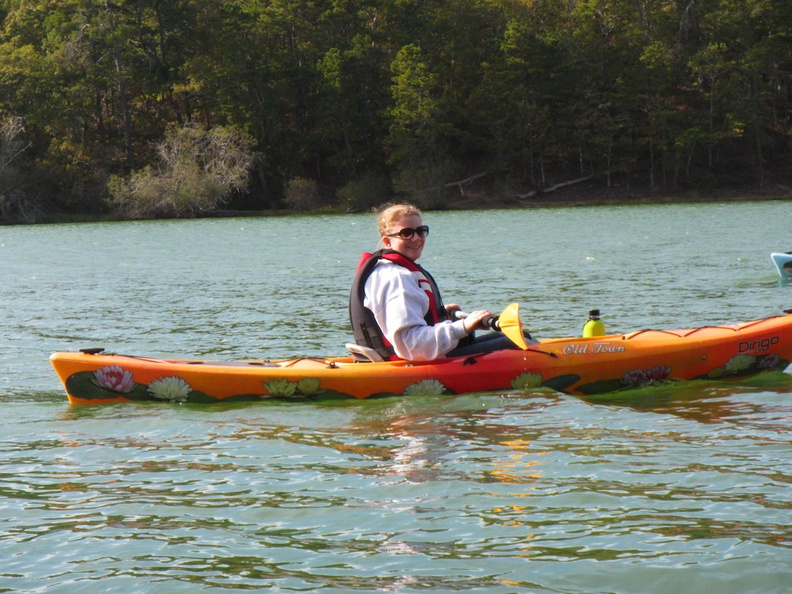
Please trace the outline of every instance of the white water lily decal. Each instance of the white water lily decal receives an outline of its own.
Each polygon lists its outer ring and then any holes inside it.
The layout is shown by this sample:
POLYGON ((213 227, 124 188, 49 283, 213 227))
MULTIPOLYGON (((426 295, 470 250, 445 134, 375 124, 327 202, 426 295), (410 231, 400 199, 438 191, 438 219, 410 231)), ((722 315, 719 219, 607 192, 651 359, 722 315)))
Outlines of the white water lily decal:
POLYGON ((99 386, 105 389, 120 393, 129 393, 135 388, 135 384, 132 373, 117 365, 110 365, 94 371, 94 383, 99 386))
POLYGON ((435 379, 427 379, 407 386, 402 394, 407 395, 440 395, 445 393, 446 387, 439 381, 435 379))
POLYGON ((726 371, 729 373, 738 373, 752 367, 756 362, 756 357, 751 355, 740 354, 732 357, 725 365, 726 371))
POLYGON ((184 402, 188 400, 189 394, 193 391, 189 384, 180 377, 172 376, 157 379, 151 382, 148 387, 148 392, 155 398, 161 400, 167 400, 173 402, 184 402))
POLYGON ((539 373, 526 372, 518 376, 511 381, 511 385, 514 389, 525 390, 541 387, 542 383, 542 375, 539 373))
POLYGON ((718 367, 707 373, 707 378, 716 379, 730 375, 736 375, 753 368, 760 369, 767 369, 766 365, 771 364, 774 360, 774 356, 777 360, 781 360, 774 355, 769 355, 759 358, 753 355, 739 354, 732 357, 726 362, 724 366, 718 367), (767 362, 763 360, 770 358, 767 362))
POLYGON ((262 386, 270 393, 261 397, 265 398, 273 396, 280 397, 292 397, 297 389, 297 382, 289 382, 288 380, 280 378, 274 378, 266 382, 262 381, 262 386))

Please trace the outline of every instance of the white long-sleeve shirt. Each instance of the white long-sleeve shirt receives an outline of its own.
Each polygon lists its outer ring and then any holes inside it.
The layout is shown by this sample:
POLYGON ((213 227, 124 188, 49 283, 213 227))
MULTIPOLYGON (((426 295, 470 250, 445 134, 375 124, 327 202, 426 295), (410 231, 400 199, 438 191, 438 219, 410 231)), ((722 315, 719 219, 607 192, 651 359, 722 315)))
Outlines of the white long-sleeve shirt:
POLYGON ((417 279, 411 271, 395 263, 381 259, 365 283, 364 292, 364 306, 372 311, 379 326, 385 336, 395 349, 396 355, 403 359, 414 361, 423 361, 441 358, 458 345, 459 340, 467 335, 462 320, 453 322, 446 320, 432 326, 428 325, 424 318, 429 308, 429 298, 423 289, 419 287, 417 279))

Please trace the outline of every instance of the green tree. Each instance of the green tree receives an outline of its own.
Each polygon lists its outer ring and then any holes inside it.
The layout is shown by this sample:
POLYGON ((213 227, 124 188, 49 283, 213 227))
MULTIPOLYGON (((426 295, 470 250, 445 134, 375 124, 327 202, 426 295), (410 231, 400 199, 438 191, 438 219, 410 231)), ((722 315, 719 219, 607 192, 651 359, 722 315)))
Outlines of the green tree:
POLYGON ((774 138, 779 130, 779 112, 787 122, 789 109, 778 111, 778 104, 788 108, 789 87, 792 52, 789 41, 792 10, 787 3, 761 0, 738 1, 723 0, 702 18, 702 43, 690 61, 694 82, 707 108, 698 111, 707 114, 709 139, 707 146, 708 165, 716 167, 716 171, 733 171, 738 161, 746 165, 746 155, 758 189, 765 189, 766 149, 775 146, 774 138), (719 147, 718 156, 720 162, 713 162, 714 147, 719 147))
POLYGON ((175 71, 169 63, 180 59, 177 49, 183 45, 179 40, 189 28, 190 11, 183 9, 187 2, 181 0, 167 5, 157 0, 32 0, 11 6, 3 24, 4 58, 0 58, 0 84, 5 110, 24 115, 43 163, 59 176, 66 207, 75 200, 84 208, 90 203, 99 204, 107 173, 118 168, 135 169, 140 159, 150 159, 148 140, 159 138, 172 116, 174 101, 165 101, 175 71))
POLYGON ((411 44, 400 49, 391 66, 393 75, 392 96, 392 106, 389 113, 392 122, 388 141, 392 149, 390 162, 394 168, 393 176, 395 189, 408 195, 418 203, 426 205, 437 204, 442 197, 444 184, 458 174, 459 169, 444 141, 447 126, 439 119, 440 107, 438 96, 437 76, 431 71, 421 48, 411 44))
POLYGON ((11 117, 0 120, 0 223, 16 222, 35 223, 43 213, 43 207, 40 201, 30 192, 30 179, 25 176, 25 168, 23 164, 24 154, 30 147, 24 136, 25 131, 22 119, 18 117, 11 117))
POLYGON ((782 0, 458 0, 318 0, 231 0, 0 0, 0 113, 22 118, 29 147, 14 167, 31 181, 25 188, 44 187, 59 208, 84 212, 104 208, 109 175, 126 176, 157 165, 166 130, 193 124, 207 130, 219 126, 245 131, 255 155, 249 205, 278 205, 289 179, 314 179, 323 198, 359 196, 368 187, 387 188, 389 184, 427 205, 443 205, 448 182, 484 173, 496 184, 543 187, 574 177, 627 168, 631 181, 670 191, 751 182, 761 189, 792 174, 789 153, 792 58, 792 6, 782 0))
POLYGON ((347 180, 385 170, 385 154, 382 147, 382 141, 387 129, 381 107, 388 101, 384 49, 368 35, 358 34, 352 38, 351 46, 347 49, 333 48, 327 51, 317 65, 322 77, 317 125, 325 148, 328 154, 327 163, 330 170, 337 173, 340 179, 347 180))
POLYGON ((519 182, 528 182, 537 188, 546 185, 546 166, 551 163, 558 145, 556 139, 561 119, 558 109, 558 99, 564 95, 565 55, 554 34, 535 27, 520 15, 514 15, 502 32, 499 48, 483 65, 483 75, 480 83, 471 95, 468 105, 470 112, 476 115, 477 126, 483 130, 478 135, 493 152, 491 156, 495 169, 507 171, 519 182))
POLYGON ((110 179, 111 205, 120 216, 134 219, 162 217, 192 217, 213 212, 226 201, 232 192, 245 190, 252 159, 250 152, 251 141, 246 136, 228 128, 216 127, 205 132, 191 125, 168 131, 164 141, 158 145, 160 168, 148 166, 126 178, 116 176, 110 179))

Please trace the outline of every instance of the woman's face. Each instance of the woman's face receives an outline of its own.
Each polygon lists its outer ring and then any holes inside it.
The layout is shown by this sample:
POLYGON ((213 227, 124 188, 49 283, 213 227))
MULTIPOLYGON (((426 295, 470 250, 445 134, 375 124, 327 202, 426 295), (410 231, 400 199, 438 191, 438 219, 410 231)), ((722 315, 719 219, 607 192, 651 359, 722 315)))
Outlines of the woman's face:
MULTIPOLYGON (((411 260, 415 261, 420 257, 425 244, 426 238, 419 237, 418 233, 414 233, 411 238, 407 239, 397 236, 390 237, 386 236, 382 238, 383 245, 387 248, 397 251, 411 260)), ((388 228, 387 235, 393 235, 406 228, 416 229, 422 225, 422 218, 418 215, 412 214, 410 215, 403 215, 395 219, 388 228)))

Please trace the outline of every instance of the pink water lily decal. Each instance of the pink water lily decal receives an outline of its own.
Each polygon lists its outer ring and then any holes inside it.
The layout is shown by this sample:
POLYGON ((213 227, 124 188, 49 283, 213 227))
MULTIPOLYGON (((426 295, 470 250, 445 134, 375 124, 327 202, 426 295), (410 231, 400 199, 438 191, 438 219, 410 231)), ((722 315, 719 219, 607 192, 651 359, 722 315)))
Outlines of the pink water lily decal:
POLYGON ((626 386, 634 387, 660 384, 667 379, 671 371, 670 367, 664 366, 655 366, 647 370, 637 369, 632 370, 624 374, 621 379, 621 383, 626 386))
POLYGON ((765 370, 771 370, 776 368, 779 364, 781 360, 777 354, 770 354, 762 357, 758 362, 758 368, 765 370))
POLYGON ((117 365, 111 365, 102 367, 94 372, 94 382, 99 386, 108 390, 120 393, 129 393, 136 387, 131 372, 125 370, 121 367, 117 365))

